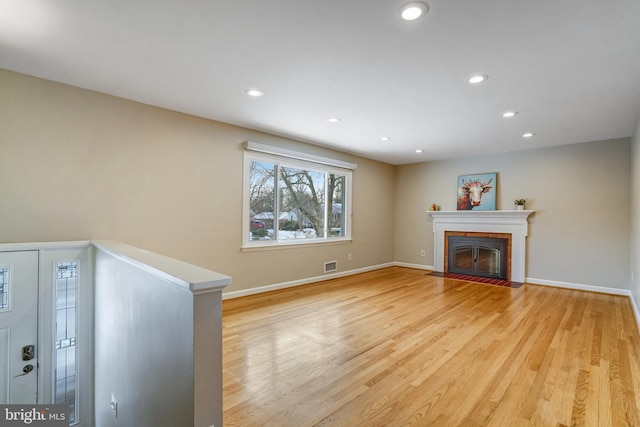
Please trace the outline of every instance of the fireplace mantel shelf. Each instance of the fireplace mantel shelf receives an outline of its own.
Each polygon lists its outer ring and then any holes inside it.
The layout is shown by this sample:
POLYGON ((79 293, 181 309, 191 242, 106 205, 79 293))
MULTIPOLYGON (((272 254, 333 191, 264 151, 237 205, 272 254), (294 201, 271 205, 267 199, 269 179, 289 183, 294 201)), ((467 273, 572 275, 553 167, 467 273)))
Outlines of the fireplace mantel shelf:
POLYGON ((526 220, 529 216, 535 212, 534 210, 504 210, 482 211, 463 210, 459 211, 426 211, 435 219, 454 219, 458 220, 475 219, 489 220, 494 219, 526 220))

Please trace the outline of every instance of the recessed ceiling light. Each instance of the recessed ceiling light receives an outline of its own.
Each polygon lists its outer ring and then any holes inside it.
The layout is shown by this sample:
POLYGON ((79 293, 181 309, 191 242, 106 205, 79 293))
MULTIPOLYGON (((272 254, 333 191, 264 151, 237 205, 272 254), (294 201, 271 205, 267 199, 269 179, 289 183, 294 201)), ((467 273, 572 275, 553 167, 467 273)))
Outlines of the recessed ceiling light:
POLYGON ((331 117, 326 120, 330 123, 337 123, 341 121, 341 119, 337 117, 331 117))
POLYGON ((527 132, 522 135, 523 138, 530 138, 534 136, 536 134, 531 132, 527 132))
POLYGON ((469 77, 466 81, 467 83, 475 85, 478 84, 485 82, 489 77, 485 74, 477 74, 469 77))
POLYGON ((246 94, 252 97, 260 97, 264 95, 263 91, 262 91, 258 89, 253 88, 245 90, 246 94))
POLYGON ((411 2, 401 7, 400 11, 400 15, 403 19, 407 21, 411 21, 415 20, 419 18, 427 13, 429 9, 428 5, 422 2, 411 2))
POLYGON ((506 111, 500 115, 504 118, 511 118, 517 115, 519 113, 515 111, 506 111))
POLYGON ((415 153, 421 153, 424 151, 421 149, 417 149, 416 148, 415 153))
POLYGON ((380 140, 383 141, 388 141, 392 138, 386 136, 385 137, 381 137, 380 140))

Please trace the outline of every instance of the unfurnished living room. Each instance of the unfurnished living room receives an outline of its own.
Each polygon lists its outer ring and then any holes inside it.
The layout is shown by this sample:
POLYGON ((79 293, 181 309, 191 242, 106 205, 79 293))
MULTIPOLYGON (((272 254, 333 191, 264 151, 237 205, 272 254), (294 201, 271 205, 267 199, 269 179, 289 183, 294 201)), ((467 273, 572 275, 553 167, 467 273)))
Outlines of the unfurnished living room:
POLYGON ((640 426, 640 83, 640 2, 426 0, 278 1, 100 1, 2 0, 0 10, 0 423, 51 409, 71 425, 86 427, 135 426, 640 426))

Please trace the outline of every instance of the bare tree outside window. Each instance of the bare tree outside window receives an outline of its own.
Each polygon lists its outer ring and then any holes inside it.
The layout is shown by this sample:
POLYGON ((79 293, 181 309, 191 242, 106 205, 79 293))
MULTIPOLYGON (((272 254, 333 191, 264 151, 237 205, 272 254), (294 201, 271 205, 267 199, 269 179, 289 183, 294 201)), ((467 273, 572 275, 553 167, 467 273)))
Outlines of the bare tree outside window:
POLYGON ((275 196, 275 173, 276 165, 264 162, 252 161, 250 168, 250 225, 251 240, 270 240, 274 239, 273 227, 276 203, 275 196), (271 233, 268 232, 271 228, 271 233))
POLYGON ((251 161, 249 174, 250 184, 249 192, 251 240, 279 240, 327 238, 345 236, 343 216, 344 191, 347 176, 321 171, 292 167, 259 161, 251 161))
POLYGON ((330 174, 328 181, 328 194, 332 195, 328 198, 327 205, 327 210, 329 217, 329 231, 331 236, 344 236, 345 234, 344 224, 342 216, 344 199, 345 176, 330 174))
POLYGON ((291 168, 283 167, 280 170, 281 187, 280 191, 281 211, 286 215, 284 224, 280 224, 280 230, 295 231, 301 230, 306 237, 324 237, 324 211, 325 173, 291 168))

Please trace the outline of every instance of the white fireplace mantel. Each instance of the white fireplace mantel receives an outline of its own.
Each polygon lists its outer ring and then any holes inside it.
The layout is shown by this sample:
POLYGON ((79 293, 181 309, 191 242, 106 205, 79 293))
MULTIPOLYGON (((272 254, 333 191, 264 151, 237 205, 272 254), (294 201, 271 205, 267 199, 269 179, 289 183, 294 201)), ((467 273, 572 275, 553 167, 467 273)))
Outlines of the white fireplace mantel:
POLYGON ((526 238, 528 234, 528 217, 535 211, 531 210, 497 210, 493 211, 427 211, 433 217, 434 247, 434 265, 435 271, 444 272, 445 231, 500 233, 508 233, 512 235, 511 240, 511 281, 518 282, 524 282, 525 278, 526 246, 526 238))

